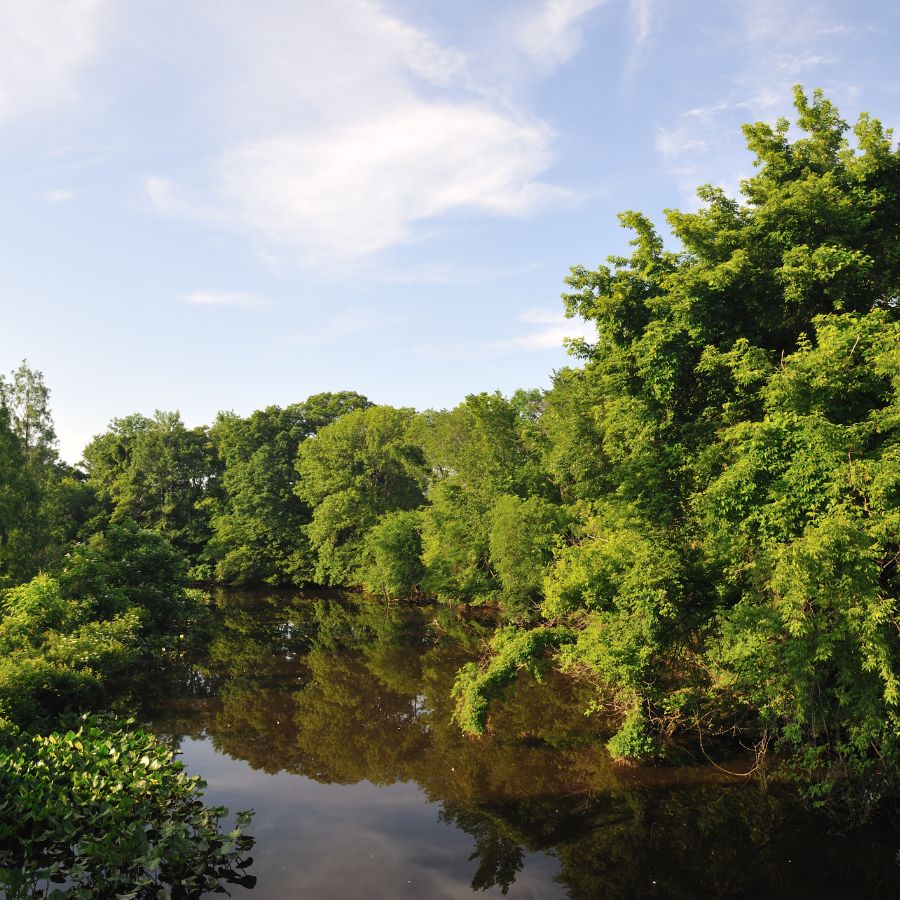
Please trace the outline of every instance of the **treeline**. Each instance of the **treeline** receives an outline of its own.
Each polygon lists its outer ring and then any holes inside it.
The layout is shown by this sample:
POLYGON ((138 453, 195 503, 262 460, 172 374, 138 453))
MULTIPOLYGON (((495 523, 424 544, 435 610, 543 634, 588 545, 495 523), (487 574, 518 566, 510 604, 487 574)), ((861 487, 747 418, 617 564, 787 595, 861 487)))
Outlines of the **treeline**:
MULTIPOLYGON (((120 419, 85 448, 82 474, 59 467, 37 504, 39 524, 61 535, 127 519, 168 539, 191 559, 193 577, 236 583, 353 585, 390 597, 426 596, 454 602, 498 604, 506 621, 483 664, 462 670, 455 689, 458 722, 475 734, 489 725, 490 705, 517 674, 553 665, 594 681, 597 707, 620 723, 609 749, 620 758, 649 758, 684 734, 737 737, 764 752, 775 747, 821 800, 839 808, 844 799, 894 790, 900 768, 900 574, 900 157, 891 133, 866 114, 849 130, 829 100, 796 90, 797 138, 786 120, 744 128, 756 168, 736 200, 710 185, 699 189, 700 209, 666 213, 677 249, 670 249, 646 216, 629 211, 620 220, 633 234, 631 253, 593 269, 573 267, 564 299, 567 312, 597 324, 596 342, 573 341, 570 348, 583 365, 557 372, 548 391, 473 395, 451 411, 425 412, 371 405, 359 394, 323 394, 284 409, 272 406, 245 418, 223 413, 209 428, 187 429, 176 413, 120 419)), ((31 556, 4 556, 8 578, 50 559, 58 538, 5 531, 4 546, 32 546, 31 556)), ((30 453, 18 423, 23 471, 30 453)))

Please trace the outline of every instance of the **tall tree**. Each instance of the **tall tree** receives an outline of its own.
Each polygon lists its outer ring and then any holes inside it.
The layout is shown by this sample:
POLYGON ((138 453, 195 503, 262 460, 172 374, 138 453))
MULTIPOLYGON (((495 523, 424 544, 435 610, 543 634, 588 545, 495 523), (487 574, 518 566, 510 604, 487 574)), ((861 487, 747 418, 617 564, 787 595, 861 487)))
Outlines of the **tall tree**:
POLYGON ((223 467, 221 496, 216 499, 212 522, 213 534, 208 550, 217 578, 231 582, 301 583, 313 578, 311 553, 304 527, 310 520, 310 508, 294 491, 297 475, 295 464, 299 445, 319 430, 352 410, 366 408, 371 405, 367 399, 353 392, 316 394, 303 402, 283 408, 271 406, 243 418, 231 413, 221 413, 210 433, 223 467))
POLYGON ((23 557, 22 535, 21 531, 29 508, 34 509, 36 486, 29 474, 21 442, 11 427, 6 406, 0 403, 0 587, 30 575, 30 561, 23 557))
POLYGON ((94 438, 84 449, 84 465, 91 483, 108 507, 112 520, 131 518, 142 527, 159 531, 194 561, 198 559, 209 538, 209 512, 203 501, 218 490, 219 468, 206 427, 187 429, 178 412, 158 412, 151 419, 139 414, 113 420, 108 431, 94 438))
POLYGON ((855 125, 855 147, 847 139, 848 126, 819 91, 810 97, 795 91, 797 138, 786 120, 744 128, 758 173, 743 182, 740 200, 704 185, 699 210, 665 214, 680 248, 669 250, 647 217, 631 211, 620 218, 634 233, 632 253, 593 270, 576 266, 567 280, 566 310, 597 324, 597 342, 576 342, 573 349, 586 363, 583 375, 566 375, 551 394, 545 458, 561 489, 585 499, 572 541, 560 546, 544 584, 543 624, 528 632, 507 632, 495 641, 495 659, 483 669, 463 672, 459 693, 462 715, 482 727, 487 702, 518 669, 549 651, 564 668, 591 672, 600 689, 597 704, 620 712, 623 727, 610 744, 617 755, 639 757, 658 750, 658 734, 685 725, 754 737, 762 751, 773 740, 818 784, 816 796, 834 798, 861 780, 869 797, 900 771, 900 626, 898 449, 900 442, 898 351, 900 344, 900 150, 880 123, 864 114, 855 125), (578 434, 585 438, 585 467, 576 453, 578 434), (580 419, 567 428, 567 409, 580 419))
POLYGON ((25 359, 19 368, 6 377, 0 375, 0 403, 7 408, 11 424, 20 441, 27 460, 37 470, 41 470, 57 460, 57 440, 49 404, 49 391, 44 382, 42 373, 29 367, 25 359))
POLYGON ((555 493, 541 466, 541 454, 532 436, 535 415, 540 411, 540 397, 521 393, 508 400, 498 393, 470 395, 455 410, 424 414, 417 427, 428 464, 430 479, 428 507, 423 511, 423 557, 427 570, 424 584, 427 590, 442 598, 467 602, 496 599, 500 584, 491 563, 490 542, 492 508, 503 496, 551 495, 555 493))
POLYGON ((300 445, 297 460, 298 480, 295 489, 299 497, 314 509, 307 532, 315 557, 316 580, 330 584, 357 583, 363 559, 365 534, 384 514, 393 510, 415 509, 422 501, 425 473, 422 452, 409 429, 416 415, 413 410, 379 406, 352 411, 319 431, 316 437, 300 445))
POLYGON ((41 372, 31 369, 24 360, 20 367, 5 378, 0 375, 0 407, 4 410, 6 424, 16 438, 23 467, 15 478, 16 488, 9 488, 17 497, 18 510, 13 531, 9 533, 11 542, 10 570, 22 579, 57 564, 69 542, 78 537, 94 513, 94 497, 82 474, 60 460, 57 451, 57 440, 49 404, 49 393, 41 372))

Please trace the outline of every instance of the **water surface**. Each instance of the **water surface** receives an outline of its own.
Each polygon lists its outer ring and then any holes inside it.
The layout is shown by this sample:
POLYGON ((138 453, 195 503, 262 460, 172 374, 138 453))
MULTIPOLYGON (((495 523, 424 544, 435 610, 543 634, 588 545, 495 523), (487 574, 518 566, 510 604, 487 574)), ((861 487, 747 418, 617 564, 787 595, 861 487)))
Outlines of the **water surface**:
POLYGON ((187 767, 208 780, 207 801, 234 809, 253 808, 255 890, 231 889, 246 898, 469 898, 473 893, 518 898, 692 898, 706 897, 839 898, 900 896, 899 834, 885 827, 862 829, 845 838, 828 834, 827 826, 778 792, 705 766, 631 771, 613 764, 603 749, 603 724, 584 715, 592 688, 550 677, 546 686, 524 677, 492 717, 493 733, 476 740, 465 738, 451 720, 453 676, 463 662, 478 657, 492 626, 490 620, 459 616, 447 608, 358 603, 333 595, 219 593, 219 621, 204 657, 185 660, 155 684, 146 712, 156 730, 179 741, 187 767))

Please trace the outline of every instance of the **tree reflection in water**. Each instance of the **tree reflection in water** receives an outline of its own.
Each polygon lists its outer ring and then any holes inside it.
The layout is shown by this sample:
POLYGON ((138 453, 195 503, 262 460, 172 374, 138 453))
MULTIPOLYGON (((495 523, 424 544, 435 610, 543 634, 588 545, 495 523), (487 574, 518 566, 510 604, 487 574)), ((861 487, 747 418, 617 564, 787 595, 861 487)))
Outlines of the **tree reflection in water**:
POLYGON ((523 678, 493 713, 491 733, 477 740, 464 737, 451 719, 450 689, 460 664, 477 657, 492 626, 490 617, 460 616, 444 606, 415 607, 351 601, 336 595, 219 593, 215 599, 221 616, 207 655, 168 672, 168 681, 147 694, 148 712, 160 730, 178 737, 207 735, 218 751, 267 773, 288 772, 325 784, 414 782, 438 808, 438 818, 473 837, 474 890, 511 890, 530 853, 542 852, 559 859, 557 880, 571 898, 696 897, 889 897, 900 893, 900 868, 894 862, 896 835, 872 829, 842 839, 831 837, 787 796, 729 778, 706 766, 646 772, 617 768, 603 750, 603 723, 583 714, 591 695, 591 686, 552 679, 547 686, 523 678))

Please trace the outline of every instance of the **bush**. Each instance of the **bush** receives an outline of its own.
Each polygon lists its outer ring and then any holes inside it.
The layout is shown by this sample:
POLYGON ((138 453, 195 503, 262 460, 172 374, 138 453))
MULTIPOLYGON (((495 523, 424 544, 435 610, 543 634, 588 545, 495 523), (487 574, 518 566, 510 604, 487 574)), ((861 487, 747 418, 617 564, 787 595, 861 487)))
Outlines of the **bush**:
POLYGON ((501 583, 501 604, 505 620, 523 621, 534 617, 537 613, 545 571, 552 559, 552 551, 567 523, 566 510, 539 497, 524 499, 511 495, 503 495, 496 500, 491 515, 490 550, 491 564, 501 583))
POLYGON ((236 829, 222 835, 219 822, 228 811, 221 807, 205 807, 201 801, 204 784, 198 777, 188 777, 170 747, 143 731, 128 731, 120 726, 102 727, 97 720, 85 718, 75 731, 45 735, 19 735, 18 745, 7 754, 0 754, 0 886, 8 900, 38 897, 110 897, 149 898, 172 893, 191 896, 220 888, 222 881, 250 886, 256 881, 243 873, 251 861, 243 857, 254 842, 242 832, 252 813, 238 813, 236 829), (51 888, 52 883, 67 884, 66 892, 51 888))
POLYGON ((637 705, 628 713, 619 729, 607 743, 607 748, 612 756, 617 760, 638 762, 647 760, 660 755, 660 745, 656 736, 652 734, 645 716, 641 708, 637 705))
POLYGON ((421 557, 422 545, 420 531, 420 515, 416 510, 400 510, 386 513, 369 531, 364 539, 362 576, 365 588, 372 593, 382 593, 391 598, 407 597, 418 587, 424 573, 421 557))

